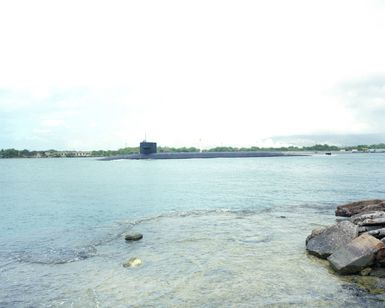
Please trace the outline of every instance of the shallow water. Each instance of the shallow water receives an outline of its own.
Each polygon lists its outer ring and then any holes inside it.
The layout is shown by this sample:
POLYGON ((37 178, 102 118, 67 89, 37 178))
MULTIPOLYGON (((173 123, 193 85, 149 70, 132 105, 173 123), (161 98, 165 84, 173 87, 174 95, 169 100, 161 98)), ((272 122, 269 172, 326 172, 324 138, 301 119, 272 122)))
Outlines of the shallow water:
POLYGON ((95 307, 124 306, 243 306, 247 307, 262 306, 384 306, 383 281, 374 278, 339 277, 330 270, 327 263, 307 255, 304 248, 304 240, 313 228, 334 223, 334 206, 353 200, 371 198, 385 198, 385 154, 345 154, 333 156, 153 161, 131 161, 127 160, 104 162, 92 159, 30 159, 0 160, 0 204, 1 214, 0 237, 0 306, 95 307), (131 230, 143 233, 144 237, 140 242, 128 243, 124 242, 124 234, 131 230), (123 268, 121 264, 133 256, 143 260, 142 266, 135 268, 123 268))

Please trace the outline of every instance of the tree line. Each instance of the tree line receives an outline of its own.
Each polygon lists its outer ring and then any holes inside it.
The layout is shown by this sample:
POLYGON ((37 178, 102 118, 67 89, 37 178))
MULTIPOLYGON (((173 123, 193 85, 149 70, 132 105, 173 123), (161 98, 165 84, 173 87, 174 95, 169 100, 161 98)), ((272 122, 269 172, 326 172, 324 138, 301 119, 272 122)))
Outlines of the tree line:
MULTIPOLYGON (((334 145, 322 144, 318 144, 311 146, 300 147, 296 146, 282 147, 275 148, 271 147, 258 147, 254 146, 250 147, 241 147, 221 146, 203 150, 205 152, 228 152, 251 151, 279 151, 283 152, 298 151, 320 152, 337 151, 345 150, 350 151, 355 150, 363 152, 372 150, 385 149, 385 143, 379 143, 379 144, 339 147, 334 145)), ((0 158, 23 158, 46 157, 74 157, 76 152, 77 151, 59 151, 51 149, 52 150, 39 151, 19 150, 13 148, 9 149, 0 149, 0 158)), ((116 150, 97 150, 88 152, 90 157, 103 157, 121 155, 135 154, 139 153, 139 147, 126 147, 116 150)), ((165 153, 194 152, 199 152, 200 149, 193 147, 158 147, 158 153, 165 153)))

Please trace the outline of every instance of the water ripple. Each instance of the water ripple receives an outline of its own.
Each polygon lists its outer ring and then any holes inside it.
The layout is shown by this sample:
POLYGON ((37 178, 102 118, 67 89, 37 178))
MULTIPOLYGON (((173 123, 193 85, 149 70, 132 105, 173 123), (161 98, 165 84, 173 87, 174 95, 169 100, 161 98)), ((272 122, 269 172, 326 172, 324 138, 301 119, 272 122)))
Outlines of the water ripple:
POLYGON ((14 258, 19 262, 25 263, 40 264, 63 264, 87 259, 96 255, 97 251, 94 246, 84 246, 86 247, 68 248, 46 248, 31 250, 19 251, 14 253, 14 258))

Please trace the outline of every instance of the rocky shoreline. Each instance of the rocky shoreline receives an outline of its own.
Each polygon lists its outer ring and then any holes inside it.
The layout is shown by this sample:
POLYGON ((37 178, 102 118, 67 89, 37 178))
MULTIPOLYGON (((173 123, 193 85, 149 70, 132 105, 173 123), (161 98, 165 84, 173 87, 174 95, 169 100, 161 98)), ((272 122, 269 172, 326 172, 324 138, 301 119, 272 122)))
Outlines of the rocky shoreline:
POLYGON ((306 240, 306 249, 308 253, 323 259, 327 259, 334 270, 340 275, 359 274, 365 276, 385 277, 385 200, 370 200, 360 201, 338 206, 336 210, 336 216, 344 218, 333 225, 328 227, 313 230, 306 240))

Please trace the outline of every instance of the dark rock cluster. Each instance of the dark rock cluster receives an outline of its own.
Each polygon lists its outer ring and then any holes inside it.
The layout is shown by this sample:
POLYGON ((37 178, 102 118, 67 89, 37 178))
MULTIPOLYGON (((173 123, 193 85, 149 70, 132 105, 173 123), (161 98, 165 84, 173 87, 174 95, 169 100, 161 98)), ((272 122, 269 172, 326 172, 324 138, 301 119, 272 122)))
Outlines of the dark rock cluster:
POLYGON ((313 230, 306 240, 306 248, 309 253, 323 259, 327 259, 334 270, 341 274, 351 274, 360 273, 364 275, 368 275, 372 272, 378 272, 381 267, 385 267, 385 200, 365 200, 338 206, 336 210, 336 216, 348 217, 346 219, 326 228, 317 229, 313 230))

